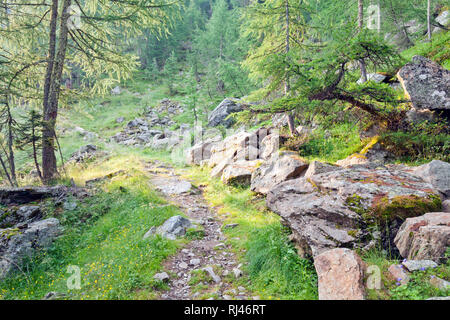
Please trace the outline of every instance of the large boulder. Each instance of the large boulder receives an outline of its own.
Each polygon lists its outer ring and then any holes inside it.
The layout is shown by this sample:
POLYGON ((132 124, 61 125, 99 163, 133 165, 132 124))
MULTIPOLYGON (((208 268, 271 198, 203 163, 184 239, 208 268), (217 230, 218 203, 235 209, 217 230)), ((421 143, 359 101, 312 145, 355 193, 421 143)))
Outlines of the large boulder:
MULTIPOLYGON (((304 253, 315 256, 327 250, 338 247, 356 248, 363 247, 372 240, 378 240, 379 235, 375 230, 375 226, 387 224, 389 232, 381 234, 381 241, 386 248, 393 243, 393 238, 397 229, 405 217, 415 216, 440 209, 441 202, 431 185, 425 182, 420 178, 407 172, 385 167, 376 168, 361 166, 354 166, 307 177, 303 177, 281 183, 270 190, 267 196, 267 204, 270 209, 282 217, 283 221, 293 230, 293 238, 304 253)), ((383 227, 381 231, 388 229, 383 227)))
POLYGON ((16 269, 21 263, 23 258, 32 256, 36 249, 47 249, 51 244, 54 238, 60 234, 62 230, 58 220, 54 218, 34 222, 21 228, 16 228, 0 229, 0 279, 6 277, 11 271, 16 269))
POLYGON ((228 128, 234 123, 234 120, 230 118, 226 119, 230 114, 242 111, 244 108, 243 104, 237 100, 229 98, 225 98, 212 112, 208 118, 208 125, 214 127, 220 125, 222 125, 228 128))
POLYGON ((251 190, 258 193, 266 194, 276 185, 282 182, 299 177, 308 168, 308 164, 304 160, 294 153, 285 153, 280 156, 276 155, 256 168, 252 174, 251 179, 251 190))
POLYGON ((326 251, 315 257, 314 262, 318 277, 318 286, 319 300, 365 300, 364 276, 365 264, 355 252, 349 249, 343 248, 339 248, 326 251))
POLYGON ((407 259, 415 259, 419 260, 426 259, 430 259, 439 262, 445 261, 445 254, 446 250, 450 245, 450 213, 440 212, 431 212, 419 217, 409 218, 402 224, 396 236, 394 241, 401 255, 407 259))
POLYGON ((413 107, 417 109, 444 110, 450 110, 450 71, 442 67, 438 64, 422 56, 414 56, 411 63, 409 63, 400 69, 397 75, 402 85, 406 95, 412 102, 413 107))
POLYGON ((433 160, 426 164, 420 166, 415 169, 414 173, 430 184, 445 197, 450 197, 450 163, 438 160, 433 160))

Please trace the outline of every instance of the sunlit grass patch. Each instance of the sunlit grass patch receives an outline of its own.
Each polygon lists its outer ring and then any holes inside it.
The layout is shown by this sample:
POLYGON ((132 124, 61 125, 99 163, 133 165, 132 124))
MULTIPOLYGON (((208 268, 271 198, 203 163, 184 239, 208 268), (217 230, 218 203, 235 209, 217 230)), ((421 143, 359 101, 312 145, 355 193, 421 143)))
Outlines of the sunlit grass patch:
POLYGON ((99 191, 95 196, 78 203, 74 210, 49 210, 48 215, 58 217, 65 229, 64 235, 58 238, 50 250, 36 254, 32 260, 24 264, 23 271, 8 279, 0 282, 0 299, 42 299, 50 290, 63 294, 65 299, 112 299, 155 298, 157 285, 152 278, 155 273, 161 270, 162 261, 175 252, 178 243, 157 237, 143 239, 143 235, 153 226, 158 226, 171 216, 181 213, 176 207, 167 205, 148 184, 148 178, 143 173, 135 172, 130 176, 106 183, 103 188, 107 191, 99 191), (77 266, 81 272, 81 289, 70 289, 66 284, 72 274, 67 270, 68 266, 77 266))
POLYGON ((317 277, 311 261, 299 257, 296 250, 288 238, 288 231, 282 227, 280 218, 265 207, 263 198, 258 197, 247 188, 241 187, 233 187, 225 185, 218 179, 212 179, 209 175, 209 169, 200 167, 192 167, 187 170, 186 177, 195 181, 197 185, 205 185, 204 195, 210 204, 219 208, 219 214, 225 219, 224 224, 238 224, 228 228, 223 227, 222 231, 227 235, 232 246, 240 261, 245 262, 243 268, 246 274, 243 278, 233 281, 236 286, 243 285, 250 289, 253 295, 257 295, 264 299, 317 299, 317 277))

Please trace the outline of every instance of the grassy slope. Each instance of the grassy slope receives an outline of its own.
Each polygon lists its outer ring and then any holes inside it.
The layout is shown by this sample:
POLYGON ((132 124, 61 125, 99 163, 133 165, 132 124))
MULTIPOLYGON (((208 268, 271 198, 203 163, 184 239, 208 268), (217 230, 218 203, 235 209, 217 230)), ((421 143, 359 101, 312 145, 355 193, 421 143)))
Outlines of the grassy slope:
MULTIPOLYGON (((142 236, 151 226, 160 224, 171 215, 179 214, 178 209, 171 207, 158 208, 163 202, 149 186, 141 167, 142 161, 153 159, 170 160, 168 153, 129 148, 105 142, 100 138, 108 138, 120 130, 124 124, 117 124, 115 119, 121 116, 127 121, 135 118, 147 106, 156 105, 157 101, 165 97, 164 86, 152 86, 152 90, 148 90, 149 84, 143 81, 137 81, 128 85, 123 94, 105 99, 96 98, 88 102, 82 101, 70 109, 61 111, 59 127, 69 128, 77 126, 99 134, 98 138, 86 142, 78 133, 69 130, 60 141, 65 160, 82 145, 92 143, 109 152, 106 158, 88 164, 74 165, 66 167, 66 175, 82 186, 87 180, 125 169, 127 173, 118 176, 102 186, 103 191, 74 210, 50 210, 49 215, 56 215, 66 227, 66 234, 57 241, 50 251, 38 255, 25 266, 26 274, 18 273, 16 277, 0 283, 0 299, 39 299, 50 291, 69 293, 69 298, 82 299, 150 299, 155 297, 155 290, 160 284, 153 283, 152 276, 161 269, 162 259, 175 252, 178 243, 161 239, 143 242, 142 236), (82 290, 67 291, 66 281, 72 275, 66 271, 69 265, 81 266, 82 275, 82 290)), ((218 179, 209 179, 208 172, 198 168, 183 168, 177 168, 198 184, 208 184, 206 196, 212 205, 222 206, 220 212, 230 212, 227 222, 240 224, 237 228, 226 231, 242 263, 245 275, 235 283, 236 287, 245 282, 255 295, 267 299, 317 299, 315 271, 310 261, 300 259, 288 238, 287 230, 281 226, 279 218, 265 209, 261 200, 254 202, 253 196, 248 189, 226 187, 218 179)), ((176 119, 182 123, 192 116, 187 113, 176 119)), ((182 101, 186 97, 176 96, 173 100, 182 101)), ((24 156, 22 168, 27 166, 24 156)))

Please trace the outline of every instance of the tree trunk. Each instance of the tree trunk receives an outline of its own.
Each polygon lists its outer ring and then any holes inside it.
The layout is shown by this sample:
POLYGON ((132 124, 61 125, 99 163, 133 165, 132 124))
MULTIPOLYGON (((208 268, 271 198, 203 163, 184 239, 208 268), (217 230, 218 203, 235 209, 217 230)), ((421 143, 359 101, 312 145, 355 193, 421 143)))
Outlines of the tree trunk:
MULTIPOLYGON (((42 151, 42 158, 43 178, 46 184, 54 178, 57 173, 57 167, 54 144, 55 128, 58 111, 58 106, 62 75, 67 47, 68 31, 68 24, 67 24, 70 14, 67 9, 71 4, 71 0, 64 0, 62 10, 58 49, 53 65, 48 93, 47 102, 44 106, 43 150, 42 151)), ((56 40, 56 36, 50 39, 50 45, 56 40)), ((51 21, 54 25, 51 25, 51 30, 56 25, 56 21, 51 21)), ((53 9, 56 5, 54 3, 52 7, 53 9)), ((50 47, 49 52, 50 54, 52 49, 50 47)))
MULTIPOLYGON (((288 54, 290 50, 290 19, 289 4, 289 0, 285 0, 285 50, 286 54, 288 54)), ((295 126, 293 111, 289 111, 291 112, 286 112, 287 119, 288 121, 288 125, 291 136, 295 136, 297 133, 295 126)), ((284 87, 284 92, 286 96, 289 95, 290 89, 290 82, 289 75, 286 74, 285 82, 284 87)))
POLYGON ((431 0, 428 0, 427 3, 427 35, 428 41, 431 41, 432 32, 431 27, 431 0))
MULTIPOLYGON (((358 0, 358 25, 359 31, 362 31, 363 27, 364 11, 363 0, 358 0)), ((361 78, 362 83, 365 83, 367 80, 367 76, 366 65, 364 59, 361 59, 359 62, 360 66, 361 78)))

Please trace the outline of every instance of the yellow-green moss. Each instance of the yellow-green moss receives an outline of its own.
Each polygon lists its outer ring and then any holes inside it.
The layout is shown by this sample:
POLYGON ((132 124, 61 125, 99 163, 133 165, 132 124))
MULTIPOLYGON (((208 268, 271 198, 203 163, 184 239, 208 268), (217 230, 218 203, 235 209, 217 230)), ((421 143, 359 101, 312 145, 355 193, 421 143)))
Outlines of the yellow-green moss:
POLYGON ((433 194, 429 194, 428 197, 421 197, 413 195, 405 196, 399 196, 395 197, 390 200, 386 197, 381 198, 374 206, 371 211, 371 215, 380 222, 384 222, 391 221, 397 218, 399 218, 403 220, 410 217, 414 217, 422 215, 428 212, 433 212, 440 211, 442 207, 442 203, 440 197, 433 194))
POLYGON ((380 141, 380 137, 381 136, 377 135, 373 137, 372 137, 369 142, 360 152, 361 155, 365 155, 370 149, 380 141))

